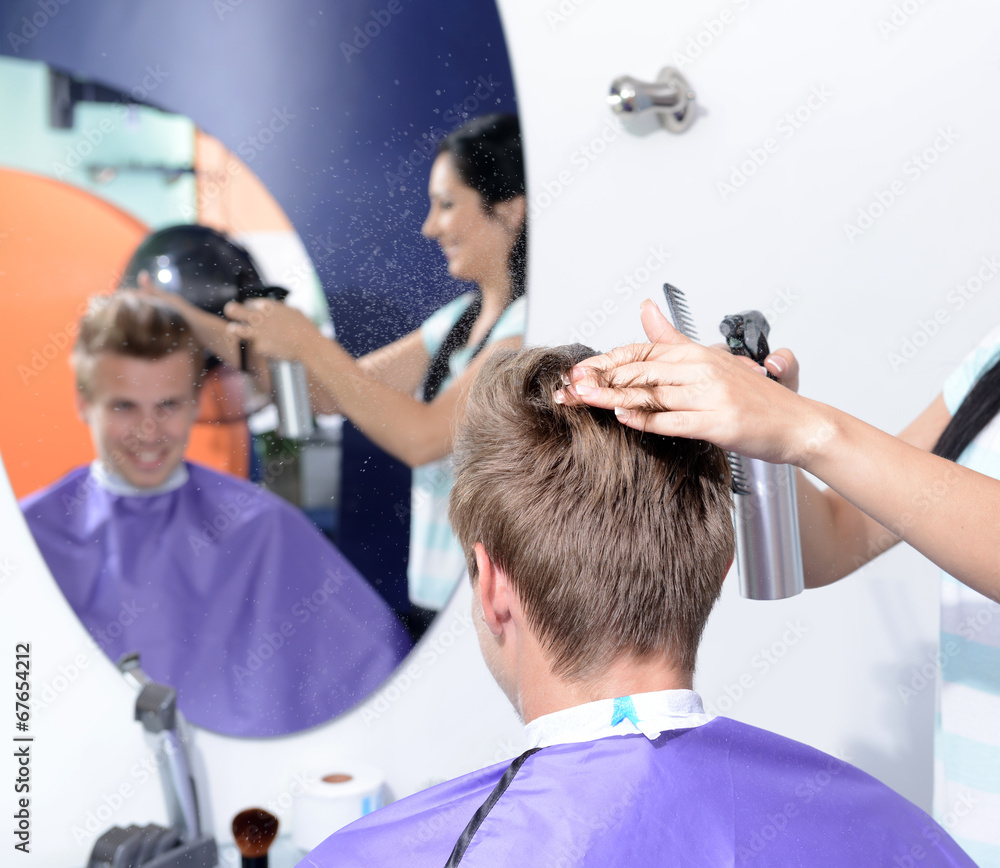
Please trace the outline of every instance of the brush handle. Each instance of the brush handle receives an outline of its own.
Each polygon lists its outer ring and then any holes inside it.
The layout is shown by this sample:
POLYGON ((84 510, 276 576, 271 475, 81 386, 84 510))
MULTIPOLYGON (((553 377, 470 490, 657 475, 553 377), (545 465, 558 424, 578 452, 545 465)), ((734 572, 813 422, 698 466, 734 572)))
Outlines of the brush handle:
POLYGON ((268 854, 266 854, 259 856, 251 856, 241 855, 241 868, 268 868, 268 854))

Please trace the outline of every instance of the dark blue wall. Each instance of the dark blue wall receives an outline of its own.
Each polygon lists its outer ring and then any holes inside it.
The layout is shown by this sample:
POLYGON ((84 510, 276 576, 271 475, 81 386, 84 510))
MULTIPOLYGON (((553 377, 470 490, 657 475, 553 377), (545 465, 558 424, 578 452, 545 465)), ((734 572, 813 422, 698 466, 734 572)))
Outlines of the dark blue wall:
MULTIPOLYGON (((4 0, 0 9, 0 51, 7 55, 45 61, 76 76, 101 82, 168 110, 185 114, 240 155, 269 188, 301 234, 329 297, 340 337, 357 354, 406 333, 431 311, 463 289, 448 278, 438 247, 418 234, 426 209, 426 185, 432 141, 470 116, 496 110, 515 111, 514 87, 494 0, 171 0, 152 3, 116 0, 4 0)), ((402 524, 393 510, 408 499, 409 473, 352 438, 345 459, 345 501, 360 505, 342 516, 341 546, 366 574, 386 583, 399 580, 402 524)))

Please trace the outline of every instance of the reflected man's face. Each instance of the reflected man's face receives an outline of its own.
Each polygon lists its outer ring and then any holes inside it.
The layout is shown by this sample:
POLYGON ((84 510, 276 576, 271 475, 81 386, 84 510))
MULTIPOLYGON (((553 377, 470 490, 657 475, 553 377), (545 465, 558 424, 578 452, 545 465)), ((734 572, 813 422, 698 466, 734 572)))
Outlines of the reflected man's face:
POLYGON ((109 353, 99 354, 91 366, 87 394, 77 393, 78 408, 81 416, 89 426, 98 456, 107 469, 116 472, 132 485, 139 488, 154 488, 166 481, 182 460, 191 427, 197 417, 197 390, 194 380, 192 357, 188 352, 177 352, 155 361, 109 353))

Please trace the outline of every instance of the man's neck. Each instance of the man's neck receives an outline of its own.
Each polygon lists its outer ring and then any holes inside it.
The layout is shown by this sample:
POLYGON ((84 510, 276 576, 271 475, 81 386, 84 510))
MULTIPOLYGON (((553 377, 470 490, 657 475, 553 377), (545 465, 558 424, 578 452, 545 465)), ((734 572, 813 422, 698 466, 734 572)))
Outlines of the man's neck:
POLYGON ((181 487, 187 482, 189 475, 186 464, 182 462, 175 468, 164 482, 157 486, 150 488, 140 488, 130 483, 113 469, 109 467, 98 457, 92 462, 90 470, 92 478, 96 481, 98 485, 113 494, 121 496, 136 497, 150 497, 169 492, 181 487))
POLYGON ((544 657, 539 656, 525 662, 519 674, 518 710, 526 724, 541 716, 594 701, 672 689, 693 689, 692 673, 678 670, 666 654, 642 658, 625 657, 616 661, 606 670, 594 678, 570 681, 554 674, 544 657))

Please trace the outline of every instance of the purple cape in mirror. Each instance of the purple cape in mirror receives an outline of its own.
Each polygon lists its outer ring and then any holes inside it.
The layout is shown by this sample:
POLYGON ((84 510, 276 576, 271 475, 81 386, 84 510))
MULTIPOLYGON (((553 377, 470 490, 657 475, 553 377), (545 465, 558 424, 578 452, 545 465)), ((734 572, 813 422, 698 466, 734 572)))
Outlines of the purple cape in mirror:
MULTIPOLYGON (((794 741, 723 717, 695 728, 667 731, 652 741, 641 735, 614 736, 587 742, 545 747, 529 756, 476 832, 460 863, 463 868, 506 866, 683 866, 687 868, 734 866, 841 868, 848 866, 960 866, 974 868, 974 864, 929 816, 880 782, 845 762, 794 741)), ((508 768, 505 762, 423 791, 370 814, 327 839, 300 863, 298 868, 340 868, 344 866, 444 866, 464 829, 508 768)))
POLYGON ((113 494, 96 481, 89 468, 81 468, 20 502, 27 523, 62 592, 93 638, 111 659, 139 650, 142 667, 152 679, 177 688, 179 709, 193 724, 230 735, 269 736, 293 732, 324 722, 362 700, 391 673, 410 648, 408 636, 391 610, 346 559, 300 512, 274 495, 246 482, 188 463, 189 480, 175 490, 146 497, 113 494))

